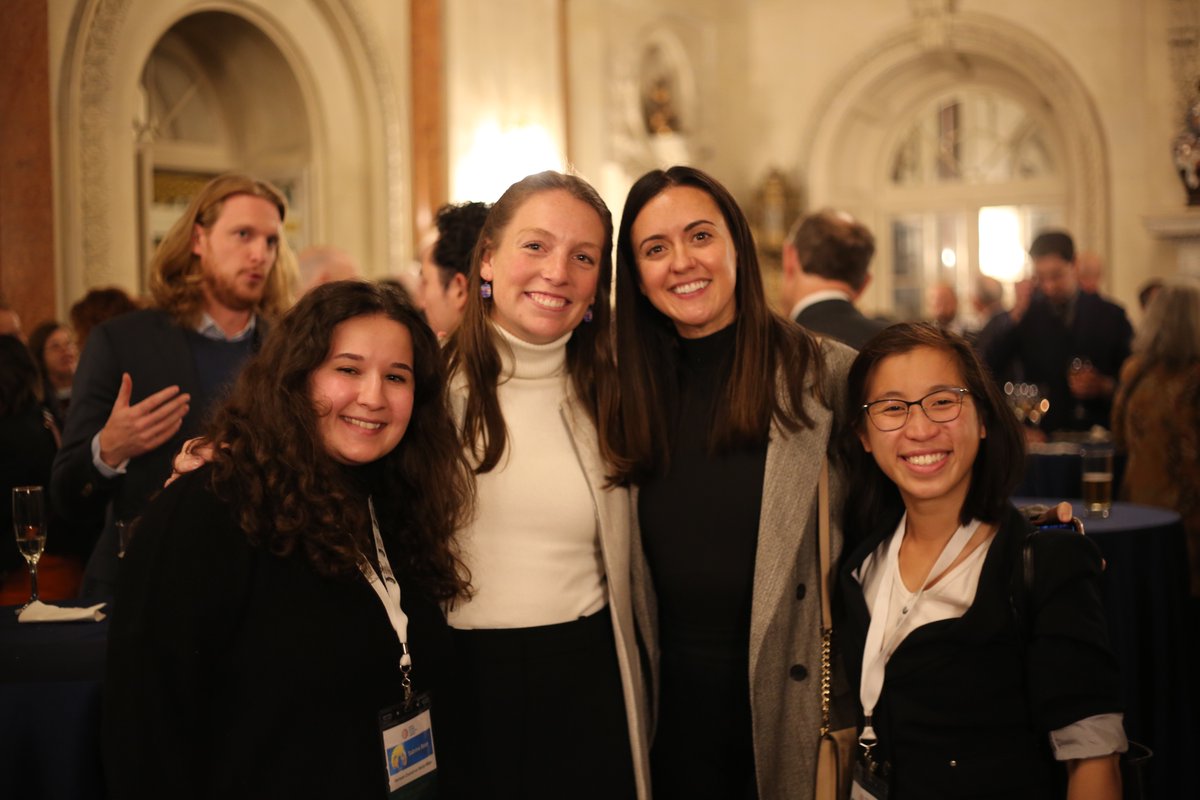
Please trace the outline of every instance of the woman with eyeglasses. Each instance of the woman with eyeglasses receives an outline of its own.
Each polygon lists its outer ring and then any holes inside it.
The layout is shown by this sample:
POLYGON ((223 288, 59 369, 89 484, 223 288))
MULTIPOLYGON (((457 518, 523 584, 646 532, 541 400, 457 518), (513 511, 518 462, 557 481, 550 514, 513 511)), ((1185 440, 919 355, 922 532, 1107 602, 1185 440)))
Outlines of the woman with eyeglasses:
POLYGON ((859 786, 873 798, 1063 798, 1064 762, 1067 798, 1120 798, 1117 754, 1127 748, 1120 711, 1118 667, 1109 648, 1099 589, 1102 561, 1094 544, 1071 530, 1035 533, 1009 500, 1023 466, 1023 442, 1018 424, 966 340, 923 323, 888 327, 865 345, 849 372, 846 413, 857 433, 842 443, 851 490, 843 516, 848 545, 838 576, 843 620, 835 626, 861 702, 859 786))

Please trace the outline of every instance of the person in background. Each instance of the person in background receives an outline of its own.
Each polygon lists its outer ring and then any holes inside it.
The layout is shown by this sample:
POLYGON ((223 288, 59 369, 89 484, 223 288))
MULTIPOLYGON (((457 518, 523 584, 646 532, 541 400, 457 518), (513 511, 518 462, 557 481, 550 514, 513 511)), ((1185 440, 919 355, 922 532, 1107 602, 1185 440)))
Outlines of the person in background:
POLYGON ((942 329, 961 334, 964 329, 963 323, 958 319, 958 300, 956 291, 952 285, 942 280, 929 287, 927 294, 927 304, 931 321, 942 329))
POLYGON ((490 208, 488 204, 476 202, 442 205, 436 216, 436 238, 424 246, 421 253, 421 264, 416 296, 430 326, 441 339, 448 337, 457 329, 467 304, 471 257, 490 208))
POLYGON ((1048 433, 1063 430, 1089 430, 1093 425, 1108 426, 1118 371, 1129 354, 1133 330, 1122 307, 1078 288, 1074 242, 1065 232, 1053 231, 1037 235, 1030 247, 1037 288, 1027 308, 1015 308, 1013 326, 991 344, 985 358, 993 374, 1001 376, 1015 359, 1020 359, 1026 381, 1037 384, 1051 405, 1040 427, 1048 433))
POLYGON ((1077 532, 1044 530, 1036 534, 1009 500, 1024 465, 1021 428, 969 344, 960 337, 925 323, 903 323, 878 334, 858 355, 849 373, 845 412, 854 429, 840 444, 851 487, 843 515, 847 541, 853 541, 838 571, 841 618, 834 623, 861 703, 860 738, 868 771, 889 786, 889 797, 957 799, 1064 798, 1075 800, 1118 800, 1122 794, 1116 754, 1125 750, 1118 665, 1110 649, 1100 590, 1102 562, 1097 546, 1077 532))
POLYGON ((35 328, 29 339, 29 348, 37 363, 43 383, 43 403, 51 412, 60 431, 64 428, 67 410, 70 401, 75 372, 78 364, 79 354, 72 329, 52 319, 35 328))
POLYGON ((865 316, 853 305, 871 282, 869 267, 875 250, 874 237, 866 226, 847 213, 830 210, 823 210, 800 219, 789 242, 785 244, 782 259, 781 299, 791 308, 790 317, 815 334, 830 336, 855 348, 861 347, 871 336, 886 327, 886 323, 865 316))
POLYGON ((12 336, 21 341, 25 340, 20 318, 16 311, 4 301, 0 299, 0 335, 7 335, 12 336))
POLYGON ((110 595, 114 584, 119 544, 117 521, 132 522, 171 473, 171 459, 185 440, 196 433, 207 410, 222 398, 243 364, 258 350, 270 320, 289 306, 296 265, 282 233, 287 202, 277 188, 244 175, 228 174, 215 178, 202 188, 159 245, 151 266, 151 288, 156 307, 112 318, 90 332, 77 372, 70 413, 52 473, 52 496, 62 516, 83 519, 106 507, 106 525, 89 563, 83 591, 88 596, 110 595))
POLYGON ((72 305, 69 314, 71 325, 74 330, 77 346, 82 352, 91 330, 104 321, 137 310, 141 307, 123 290, 116 286, 90 289, 82 298, 72 305))
POLYGON ((1080 252, 1077 261, 1077 271, 1079 290, 1097 295, 1101 294, 1101 286, 1103 282, 1104 270, 1104 264, 1099 254, 1091 251, 1080 252))
POLYGON ((339 248, 329 245, 309 245, 296 254, 300 291, 301 296, 317 286, 336 281, 356 279, 360 278, 360 271, 356 262, 349 254, 339 248))
MULTIPOLYGON (((657 712, 651 762, 656 797, 725 800, 811 797, 821 706, 821 645, 817 542, 817 486, 853 350, 830 337, 819 342, 803 328, 769 310, 749 223, 728 190, 712 177, 689 166, 643 174, 626 198, 617 247, 617 357, 621 392, 620 425, 611 429, 620 468, 616 480, 637 487, 633 562, 637 620, 648 652, 657 712)), ((841 547, 840 515, 833 514, 831 535, 834 559, 841 547)), ((839 503, 845 486, 834 473, 830 492, 839 503)))
MULTIPOLYGON (((14 336, 0 334, 0 531, 4 536, 0 550, 0 605, 18 605, 28 601, 30 586, 27 566, 13 542, 11 489, 16 486, 44 486, 49 493, 51 464, 58 447, 58 433, 52 415, 41 403, 41 379, 34 359, 25 344, 14 336)), ((46 550, 39 564, 39 592, 43 600, 71 599, 77 593, 86 552, 76 529, 53 513, 53 504, 49 502, 46 550)))
POLYGON ((212 452, 212 463, 173 482, 145 510, 124 558, 109 630, 102 724, 104 764, 110 796, 124 798, 172 797, 384 797, 388 794, 388 775, 429 749, 390 754, 381 740, 380 711, 432 692, 432 747, 440 782, 453 777, 456 732, 441 712, 452 647, 439 604, 467 594, 467 576, 456 553, 452 532, 471 512, 471 482, 448 407, 445 374, 439 347, 416 310, 389 287, 351 280, 316 287, 280 320, 216 414, 208 433, 223 445, 212 452), (180 757, 199 765, 181 781, 180 757))
POLYGON ((459 668, 451 690, 460 729, 468 733, 465 796, 473 798, 563 798, 606 800, 648 797, 646 698, 630 597, 630 492, 608 485, 613 462, 605 448, 616 401, 610 333, 612 218, 600 195, 580 177, 543 171, 512 184, 490 209, 475 246, 463 319, 445 349, 452 374, 451 399, 461 425, 461 443, 476 473, 477 517, 458 533, 476 594, 448 608, 459 668))
POLYGON ((1139 307, 1143 313, 1147 310, 1150 303, 1154 297, 1161 288, 1163 284, 1163 280, 1159 278, 1151 278, 1144 283, 1140 288, 1138 294, 1139 307))
MULTIPOLYGON (((994 342, 1014 324, 1013 315, 1003 306, 1003 288, 1000 282, 988 276, 980 276, 977 280, 971 298, 971 302, 977 318, 982 323, 978 330, 967 337, 982 359, 994 342)), ((1002 385, 1007 381, 1019 381, 1021 375, 1019 362, 1011 362, 1005 373, 994 377, 1002 385)))
POLYGON ((1115 441, 1128 457, 1119 496, 1133 502, 1173 509, 1182 515, 1187 540, 1191 594, 1200 599, 1200 284, 1194 278, 1178 277, 1165 280, 1150 304, 1133 344, 1133 354, 1122 367, 1119 388, 1113 405, 1112 430, 1115 441))

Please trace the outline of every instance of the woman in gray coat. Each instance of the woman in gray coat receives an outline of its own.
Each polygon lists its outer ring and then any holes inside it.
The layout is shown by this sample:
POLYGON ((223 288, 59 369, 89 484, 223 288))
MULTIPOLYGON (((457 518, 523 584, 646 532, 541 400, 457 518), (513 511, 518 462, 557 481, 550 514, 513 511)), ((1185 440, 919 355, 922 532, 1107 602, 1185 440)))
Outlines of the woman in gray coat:
MULTIPOLYGON (((649 649, 657 714, 651 757, 652 784, 658 796, 700 798, 811 798, 820 714, 820 616, 817 559, 817 486, 853 350, 818 339, 768 309, 749 225, 728 191, 707 174, 685 166, 643 175, 628 194, 618 239, 616 319, 622 414, 613 449, 624 457, 617 480, 636 486, 634 574, 636 612, 649 649)), ((840 504, 843 484, 834 473, 832 506, 840 504)), ((835 551, 840 549, 841 530, 835 517, 832 531, 835 551)))

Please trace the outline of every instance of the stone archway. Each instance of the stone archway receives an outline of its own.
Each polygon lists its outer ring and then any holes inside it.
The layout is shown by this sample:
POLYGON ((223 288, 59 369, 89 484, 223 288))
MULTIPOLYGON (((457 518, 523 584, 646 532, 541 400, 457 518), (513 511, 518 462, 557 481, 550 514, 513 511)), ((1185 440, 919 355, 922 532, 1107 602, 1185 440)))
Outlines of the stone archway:
POLYGON ((217 0, 199 7, 185 0, 78 0, 67 36, 56 99, 60 154, 56 197, 59 243, 59 302, 64 305, 94 284, 113 283, 136 289, 140 255, 138 228, 134 221, 138 189, 134 128, 139 103, 138 86, 146 60, 161 36, 182 19, 199 12, 235 15, 270 40, 295 78, 304 106, 295 110, 311 131, 312 153, 308 171, 312 239, 341 236, 373 273, 395 269, 409 250, 410 234, 403 222, 408 212, 401 112, 387 62, 371 26, 347 0, 310 0, 304 3, 275 0, 217 0), (313 53, 323 53, 322 63, 313 63, 313 53))
POLYGON ((829 86, 812 119, 817 120, 802 144, 800 158, 811 204, 836 206, 853 211, 878 230, 872 198, 887 168, 886 160, 899 133, 897 124, 915 107, 955 84, 968 83, 994 87, 1022 99, 1037 111, 1057 136, 1067 188, 1066 225, 1081 239, 1106 254, 1110 239, 1108 158, 1100 119, 1092 98, 1069 64, 1047 43, 1028 30, 980 13, 948 13, 920 17, 863 52, 864 56, 829 86))

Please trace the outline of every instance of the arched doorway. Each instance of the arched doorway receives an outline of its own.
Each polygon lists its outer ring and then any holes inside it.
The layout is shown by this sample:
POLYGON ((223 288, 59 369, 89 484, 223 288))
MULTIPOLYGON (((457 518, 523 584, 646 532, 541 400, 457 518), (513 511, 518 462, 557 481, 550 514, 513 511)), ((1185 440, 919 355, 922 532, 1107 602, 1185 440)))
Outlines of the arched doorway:
POLYGON ((802 155, 812 205, 841 207, 859 216, 875 231, 878 243, 873 283, 862 304, 869 310, 895 310, 901 316, 919 316, 923 286, 946 276, 964 292, 992 255, 986 252, 989 231, 1008 230, 1006 241, 1024 247, 1031 229, 1058 224, 1072 231, 1081 247, 1107 253, 1109 240, 1107 158, 1096 108, 1081 82, 1064 60, 1033 33, 986 15, 965 13, 911 23, 870 49, 825 95, 802 155))
MULTIPOLYGON (((296 238, 336 244, 356 256, 370 275, 399 271, 411 254, 406 129, 402 123, 404 95, 393 81, 394 64, 403 59, 382 46, 378 27, 357 4, 343 0, 210 0, 199 6, 191 0, 77 0, 60 56, 61 68, 55 99, 59 153, 55 192, 59 306, 66 306, 92 285, 116 284, 137 292, 158 221, 154 217, 155 174, 180 173, 171 179, 228 168, 247 169, 294 188, 296 238)), ((160 195, 167 207, 179 184, 169 183, 160 195)))
MULTIPOLYGON (((309 240, 307 189, 314 154, 304 94, 282 52, 262 31, 239 16, 223 12, 203 12, 180 19, 156 43, 145 64, 139 87, 141 105, 134 129, 139 188, 140 264, 147 266, 158 243, 186 207, 193 194, 212 177, 226 171, 243 171, 271 181, 281 188, 290 201, 286 236, 294 249, 300 250, 309 240)), ((141 272, 142 289, 147 276, 141 272)))

